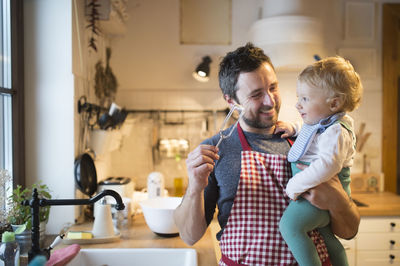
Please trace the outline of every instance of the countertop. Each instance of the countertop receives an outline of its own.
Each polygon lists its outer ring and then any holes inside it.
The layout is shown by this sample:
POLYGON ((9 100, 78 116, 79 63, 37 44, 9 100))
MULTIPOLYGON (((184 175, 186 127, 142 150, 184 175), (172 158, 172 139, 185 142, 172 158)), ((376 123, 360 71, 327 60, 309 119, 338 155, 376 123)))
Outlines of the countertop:
MULTIPOLYGON (((121 239, 115 242, 99 244, 87 244, 81 245, 81 248, 194 248, 198 254, 198 266, 207 266, 216 265, 220 255, 217 241, 215 239, 215 234, 219 229, 215 226, 216 222, 210 225, 202 239, 192 246, 188 246, 181 240, 179 236, 170 238, 161 237, 153 233, 146 225, 143 215, 139 214, 134 217, 132 224, 128 229, 123 230, 121 239)), ((400 216, 400 196, 390 192, 380 192, 374 193, 371 192, 367 193, 353 193, 352 198, 367 205, 358 207, 361 216, 400 216)), ((83 224, 74 226, 71 230, 91 230, 91 224, 83 224)), ((53 240, 55 236, 48 236, 49 244, 53 240)), ((65 247, 67 245, 61 244, 55 248, 57 249, 65 247)), ((26 265, 26 260, 22 259, 20 265, 26 265)))
POLYGON ((400 216, 400 196, 396 194, 389 192, 380 192, 372 193, 374 192, 366 193, 353 193, 352 198, 362 203, 365 203, 367 206, 364 207, 360 206, 358 208, 361 216, 400 216))
MULTIPOLYGON (((81 249, 92 248, 192 248, 196 250, 198 259, 198 266, 208 266, 217 265, 217 261, 213 241, 214 236, 210 235, 212 230, 208 229, 202 239, 192 246, 187 245, 181 240, 179 236, 167 238, 165 237, 161 237, 153 233, 148 227, 142 214, 139 214, 134 217, 132 225, 127 229, 121 230, 122 234, 121 239, 115 242, 99 244, 82 244, 81 249)), ((91 230, 91 224, 84 224, 82 225, 76 225, 70 230, 91 230)), ((67 246, 61 243, 56 249, 57 249, 67 246)))

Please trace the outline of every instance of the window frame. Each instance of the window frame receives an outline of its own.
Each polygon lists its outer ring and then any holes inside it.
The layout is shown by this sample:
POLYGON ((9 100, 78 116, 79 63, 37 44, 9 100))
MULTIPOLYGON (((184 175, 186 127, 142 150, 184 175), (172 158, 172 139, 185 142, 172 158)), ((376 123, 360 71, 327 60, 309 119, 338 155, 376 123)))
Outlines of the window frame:
POLYGON ((25 156, 24 107, 24 45, 23 40, 24 36, 23 27, 23 0, 10 0, 11 38, 11 89, 8 89, 0 87, 0 93, 8 95, 11 95, 12 109, 12 151, 13 185, 14 189, 18 185, 25 186, 25 156))

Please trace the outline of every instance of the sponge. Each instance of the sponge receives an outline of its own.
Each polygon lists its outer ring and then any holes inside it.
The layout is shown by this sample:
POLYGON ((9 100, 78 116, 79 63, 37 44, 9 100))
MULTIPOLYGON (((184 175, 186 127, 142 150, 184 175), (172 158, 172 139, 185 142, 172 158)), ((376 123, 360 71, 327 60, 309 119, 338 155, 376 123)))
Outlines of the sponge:
POLYGON ((83 232, 75 231, 71 231, 67 233, 67 238, 70 239, 92 239, 93 237, 93 236, 91 232, 83 232))

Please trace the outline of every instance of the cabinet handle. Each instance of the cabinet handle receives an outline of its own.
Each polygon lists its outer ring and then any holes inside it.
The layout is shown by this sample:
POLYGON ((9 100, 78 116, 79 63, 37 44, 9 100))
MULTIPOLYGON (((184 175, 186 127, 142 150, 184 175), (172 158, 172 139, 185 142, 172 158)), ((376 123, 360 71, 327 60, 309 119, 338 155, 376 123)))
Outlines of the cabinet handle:
POLYGON ((395 258, 395 255, 391 254, 390 253, 389 257, 392 262, 395 258))
POLYGON ((392 222, 390 224, 391 227, 395 227, 396 225, 396 223, 392 222))
POLYGON ((390 240, 390 244, 393 245, 395 245, 396 242, 394 240, 390 240))

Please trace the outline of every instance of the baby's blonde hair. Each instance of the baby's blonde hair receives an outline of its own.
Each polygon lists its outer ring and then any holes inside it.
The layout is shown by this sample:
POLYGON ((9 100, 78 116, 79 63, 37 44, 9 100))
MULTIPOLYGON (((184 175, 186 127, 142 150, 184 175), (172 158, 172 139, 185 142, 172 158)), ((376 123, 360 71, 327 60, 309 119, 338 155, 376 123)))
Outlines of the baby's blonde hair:
POLYGON ((299 81, 304 82, 314 87, 323 89, 330 93, 332 97, 338 97, 341 99, 342 103, 341 111, 351 112, 360 105, 363 88, 361 82, 360 77, 349 61, 339 56, 334 57, 329 57, 318 61, 304 69, 300 74, 298 78, 299 81))

